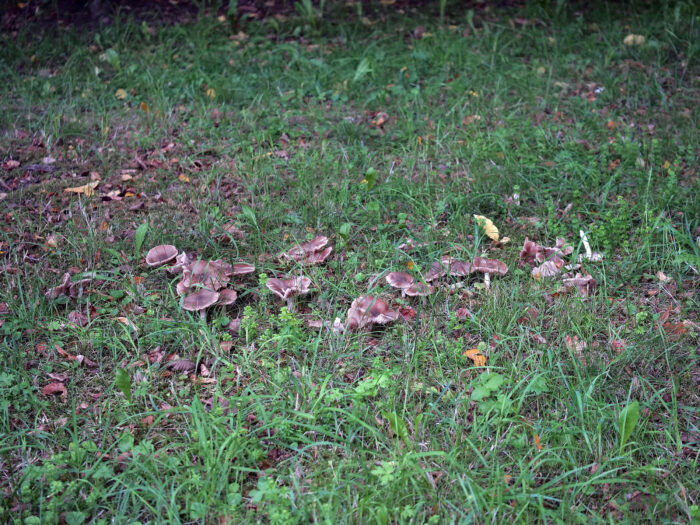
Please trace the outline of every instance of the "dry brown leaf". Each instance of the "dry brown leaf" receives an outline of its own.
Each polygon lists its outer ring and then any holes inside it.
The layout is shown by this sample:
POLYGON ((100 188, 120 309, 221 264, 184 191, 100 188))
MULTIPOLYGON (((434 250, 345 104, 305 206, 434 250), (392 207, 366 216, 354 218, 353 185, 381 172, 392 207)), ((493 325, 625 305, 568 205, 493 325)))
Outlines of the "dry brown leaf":
POLYGON ((65 188, 63 192, 67 192, 79 194, 83 194, 87 196, 90 196, 94 194, 95 188, 99 185, 100 181, 94 181, 84 185, 76 187, 69 188, 65 188))
POLYGON ((462 354, 470 359, 474 362, 475 366, 485 366, 487 360, 486 356, 482 354, 478 348, 473 348, 467 350, 462 354))

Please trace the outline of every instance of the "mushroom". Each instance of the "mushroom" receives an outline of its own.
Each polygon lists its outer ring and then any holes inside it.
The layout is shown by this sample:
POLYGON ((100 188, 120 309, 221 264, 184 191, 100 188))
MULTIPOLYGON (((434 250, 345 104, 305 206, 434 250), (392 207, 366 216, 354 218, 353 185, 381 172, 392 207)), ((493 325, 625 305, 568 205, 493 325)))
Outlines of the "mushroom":
POLYGON ((475 257, 471 266, 473 271, 484 273, 484 284, 486 288, 490 288, 490 275, 505 275, 508 271, 507 266, 503 262, 496 259, 488 259, 479 257, 475 257))
POLYGON ((175 264, 169 268, 168 267, 168 272, 173 274, 182 273, 187 266, 191 263, 191 260, 185 251, 176 256, 175 260, 175 264))
POLYGON ((430 282, 440 278, 447 274, 447 268, 440 262, 433 262, 430 268, 426 274, 425 274, 424 278, 426 282, 430 282))
POLYGON ((169 262, 176 258, 178 254, 178 251, 176 247, 172 245, 160 245, 150 249, 146 256, 145 261, 148 266, 160 266, 169 262))
POLYGON ((410 274, 403 272, 392 272, 387 274, 385 278, 388 284, 393 287, 402 290, 408 288, 414 284, 414 278, 410 274))
POLYGON ((293 247, 288 251, 282 254, 282 256, 297 261, 307 262, 311 264, 317 264, 325 261, 332 251, 332 247, 326 246, 330 240, 325 236, 318 236, 310 241, 293 247))
POLYGON ((574 287, 576 288, 580 296, 585 297, 589 296, 594 291, 597 284, 596 279, 592 277, 590 273, 583 274, 577 271, 574 275, 570 272, 563 275, 563 280, 564 287, 568 289, 574 287))
POLYGON ((449 275, 452 276, 463 277, 468 275, 472 272, 472 268, 470 263, 465 261, 459 260, 454 259, 448 256, 446 256, 441 259, 441 264, 446 267, 447 267, 449 275))
POLYGON ((216 303, 216 305, 221 305, 221 306, 233 304, 237 299, 237 291, 230 289, 226 288, 219 291, 219 298, 216 303))
POLYGON ((251 273, 255 271, 255 266, 245 263, 237 263, 233 265, 233 276, 239 275, 243 275, 251 273))
POLYGON ((69 272, 65 272, 62 277, 62 281, 60 285, 50 288, 45 294, 46 299, 56 299, 66 293, 71 281, 71 276, 69 272))
POLYGON ((280 298, 287 301, 287 307, 291 312, 294 307, 294 297, 308 293, 310 290, 311 280, 306 277, 294 277, 286 279, 271 278, 266 281, 267 288, 280 298))
POLYGON ((409 287, 403 290, 402 291, 404 295, 412 297, 416 297, 418 296, 423 297, 428 295, 434 291, 432 286, 421 283, 414 283, 409 287))
POLYGON ((357 328, 361 329, 372 324, 386 324, 395 321, 398 317, 398 312, 391 310, 387 302, 382 299, 368 295, 359 297, 353 301, 349 310, 345 328, 350 329, 357 328))
POLYGON ((216 304, 219 299, 219 293, 206 288, 200 288, 198 291, 188 295, 182 300, 182 309, 193 312, 199 311, 202 320, 206 320, 206 308, 216 304))
POLYGON ((183 269, 183 277, 182 282, 185 289, 189 289, 192 285, 199 284, 216 291, 227 285, 234 270, 231 265, 221 260, 208 261, 198 260, 186 265, 183 269))

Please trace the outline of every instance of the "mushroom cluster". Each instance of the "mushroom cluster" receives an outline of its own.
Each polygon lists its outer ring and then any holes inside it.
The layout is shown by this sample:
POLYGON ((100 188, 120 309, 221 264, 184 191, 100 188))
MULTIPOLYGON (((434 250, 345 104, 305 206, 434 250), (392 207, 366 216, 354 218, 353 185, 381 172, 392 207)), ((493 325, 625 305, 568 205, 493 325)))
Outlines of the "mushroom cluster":
POLYGON ((332 246, 327 246, 329 241, 326 236, 317 236, 309 242, 297 245, 281 255, 282 257, 299 262, 303 262, 312 265, 324 262, 332 252, 332 246))
POLYGON ((228 287, 231 277, 251 273, 255 270, 254 266, 244 263, 230 264, 220 259, 208 261, 191 257, 185 252, 179 253, 176 247, 172 245, 160 245, 151 249, 146 256, 146 262, 149 266, 156 267, 171 263, 168 271, 175 274, 181 273, 182 277, 176 287, 177 294, 183 296, 182 307, 186 311, 199 312, 203 320, 206 316, 206 308, 217 305, 221 306, 233 304, 237 298, 237 292, 228 287))
POLYGON ((345 325, 345 330, 362 329, 377 324, 385 325, 394 321, 399 317, 398 312, 392 310, 387 302, 382 299, 369 295, 359 297, 353 301, 347 315, 347 319, 345 325))
POLYGON ((266 283, 267 288, 279 297, 287 302, 287 307, 289 311, 292 311, 294 307, 294 298, 307 293, 310 291, 311 280, 309 278, 301 276, 303 277, 294 277, 285 279, 273 278, 268 279, 266 283))
POLYGON ((579 263, 573 264, 567 264, 564 258, 573 253, 573 247, 566 245, 564 238, 557 238, 556 242, 554 247, 544 247, 526 238, 519 257, 520 265, 530 265, 532 276, 536 279, 558 276, 564 269, 566 273, 561 274, 563 287, 567 289, 575 288, 581 296, 589 296, 595 289, 597 282, 589 273, 582 269, 581 262, 586 261, 596 262, 603 259, 602 255, 591 251, 585 232, 580 232, 586 252, 578 257, 579 263))

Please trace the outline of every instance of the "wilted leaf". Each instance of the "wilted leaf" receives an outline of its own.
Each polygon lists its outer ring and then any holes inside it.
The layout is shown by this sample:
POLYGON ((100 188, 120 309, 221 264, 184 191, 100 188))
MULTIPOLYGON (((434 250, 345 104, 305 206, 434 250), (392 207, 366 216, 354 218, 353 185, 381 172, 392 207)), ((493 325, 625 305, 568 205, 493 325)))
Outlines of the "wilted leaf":
POLYGON ((478 215, 473 215, 474 218, 479 226, 483 231, 486 236, 493 240, 497 242, 499 241, 499 232, 498 228, 494 225, 493 221, 484 216, 478 215))
POLYGON ((132 399, 131 392, 131 378, 127 371, 119 367, 116 372, 115 385, 125 396, 130 403, 132 399))
POLYGON ((639 46, 644 45, 645 41, 645 37, 642 35, 632 34, 628 34, 623 40, 623 44, 627 46, 639 46))
POLYGON ((115 96, 118 100, 122 100, 126 99, 127 95, 126 89, 120 88, 115 91, 115 96))
POLYGON ((67 395, 67 390, 65 386, 62 382, 55 382, 49 384, 44 387, 42 391, 44 395, 48 396, 53 395, 60 395, 64 400, 67 395))
POLYGON ((464 356, 469 358, 474 362, 475 366, 486 366, 486 356, 482 354, 478 348, 467 349, 463 354, 464 356))
POLYGON ((81 186, 69 188, 65 188, 63 192, 70 192, 79 194, 83 194, 87 196, 93 195, 95 188, 99 185, 99 181, 94 181, 87 184, 81 186))

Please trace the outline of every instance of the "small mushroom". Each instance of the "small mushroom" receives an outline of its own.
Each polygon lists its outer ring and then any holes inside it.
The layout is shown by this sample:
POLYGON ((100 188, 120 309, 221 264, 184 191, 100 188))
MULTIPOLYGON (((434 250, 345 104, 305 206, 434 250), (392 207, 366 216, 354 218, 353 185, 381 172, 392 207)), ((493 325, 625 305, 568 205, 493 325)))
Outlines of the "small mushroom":
POLYGON ((447 275, 447 267, 440 262, 433 262, 430 268, 424 277, 426 282, 431 282, 447 275))
POLYGON ((393 287, 402 290, 408 288, 414 284, 414 278, 409 274, 405 272, 392 272, 387 274, 385 278, 388 284, 393 287))
POLYGON ((147 254, 145 260, 146 264, 153 267, 160 266, 169 262, 176 258, 178 254, 178 251, 176 247, 172 245, 160 245, 151 249, 147 254))
POLYGON ((590 273, 583 274, 577 271, 574 275, 570 272, 563 275, 562 281, 566 289, 575 287, 581 297, 586 297, 592 294, 597 284, 596 279, 592 277, 590 273))
POLYGON ((478 257, 474 257, 471 268, 475 271, 480 272, 485 274, 484 279, 484 284, 486 288, 490 288, 490 275, 505 275, 508 271, 507 266, 503 262, 496 259, 489 259, 478 257))
POLYGON ((175 260, 175 264, 169 268, 168 267, 168 272, 173 274, 182 273, 187 266, 191 263, 191 259, 185 251, 176 256, 175 260))
POLYGON ((233 265, 233 276, 249 274, 255 272, 255 266, 245 263, 237 263, 233 265))
POLYGON ((47 299, 56 299, 66 293, 70 285, 71 281, 71 276, 69 272, 65 272, 62 277, 62 280, 61 284, 55 287, 51 288, 44 294, 47 299))
POLYGON ((375 324, 386 324, 395 321, 398 317, 398 312, 391 310, 387 302, 380 298, 376 298, 373 296, 368 295, 359 297, 353 301, 348 312, 348 317, 345 326, 346 329, 361 328, 375 324))
POLYGON ((288 251, 282 254, 282 256, 297 261, 301 261, 313 264, 317 264, 325 261, 332 251, 332 247, 326 245, 330 242, 326 236, 318 236, 308 242, 295 246, 288 251))
POLYGON ((273 293, 282 299, 286 300, 288 309, 292 312, 294 305, 294 297, 308 293, 310 290, 311 280, 306 277, 294 277, 286 279, 271 278, 267 280, 266 285, 273 293))
POLYGON ((237 299, 237 291, 230 289, 223 289, 218 292, 219 294, 219 298, 216 303, 216 305, 229 305, 234 303, 237 299))
POLYGON ((465 261, 459 260, 454 259, 450 257, 443 257, 441 260, 442 265, 447 268, 448 272, 450 276, 463 277, 468 275, 472 272, 472 268, 470 263, 465 261))
POLYGON ((183 270, 183 281, 188 289, 193 285, 200 284, 215 291, 220 289, 227 285, 234 270, 231 265, 221 260, 208 261, 198 260, 187 265, 183 270))
POLYGON ((406 296, 415 297, 419 296, 422 297, 426 296, 433 292, 433 287, 422 283, 414 283, 409 287, 403 290, 403 292, 406 296))
POLYGON ((211 306, 217 303, 219 299, 219 293, 206 288, 202 288, 197 291, 185 297, 182 302, 182 308, 185 310, 194 312, 199 310, 201 319, 206 320, 206 309, 211 306))

